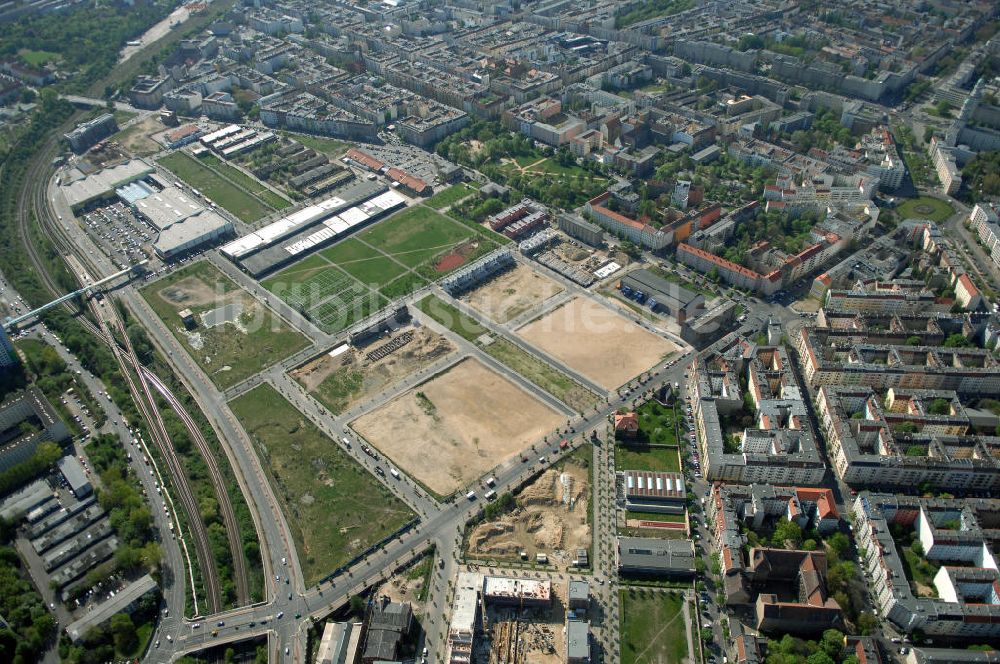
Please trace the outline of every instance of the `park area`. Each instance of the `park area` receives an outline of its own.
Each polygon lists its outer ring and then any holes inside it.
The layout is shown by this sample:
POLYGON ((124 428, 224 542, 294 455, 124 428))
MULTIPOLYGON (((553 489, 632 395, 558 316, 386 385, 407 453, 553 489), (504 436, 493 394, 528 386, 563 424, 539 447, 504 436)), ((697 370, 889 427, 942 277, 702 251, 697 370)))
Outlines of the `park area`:
POLYGON ((363 347, 350 347, 335 356, 331 353, 325 354, 292 371, 291 376, 333 413, 340 414, 363 402, 373 395, 392 386, 405 377, 451 355, 456 347, 444 337, 424 327, 409 327, 394 331, 392 338, 382 337, 363 347), (397 350, 373 360, 367 354, 395 339, 411 339, 397 350))
POLYGON ((555 429, 563 420, 562 416, 549 408, 515 384, 473 359, 466 359, 352 423, 352 428, 413 477, 438 496, 445 496, 474 480, 555 429))
POLYGON ((636 410, 639 422, 639 429, 636 437, 619 439, 615 452, 616 466, 622 469, 659 472, 681 472, 677 432, 677 416, 674 408, 664 406, 654 400, 650 400, 636 410))
POLYGON ((532 310, 550 298, 562 292, 564 288, 556 282, 519 263, 512 269, 503 272, 463 296, 470 306, 497 323, 506 323, 532 310))
POLYGON ((946 221, 955 211, 948 202, 932 197, 922 196, 917 198, 907 199, 899 203, 896 210, 901 219, 925 219, 939 223, 946 221))
POLYGON ((230 402, 231 411, 243 425, 254 443, 290 526, 307 586, 315 584, 324 577, 397 530, 413 517, 413 513, 383 485, 375 479, 269 385, 264 384, 230 402))
POLYGON ((620 627, 620 664, 683 664, 694 661, 689 655, 690 632, 685 618, 690 615, 684 596, 680 593, 643 588, 630 588, 620 591, 621 618, 620 627))
POLYGON ((180 269, 142 289, 141 294, 163 323, 183 345, 198 364, 221 389, 227 388, 307 346, 308 340, 265 306, 242 289, 207 261, 199 261, 180 269), (186 325, 179 314, 186 309, 192 312, 192 321, 186 325))
POLYGON ((649 331, 589 298, 580 296, 520 328, 517 332, 521 338, 608 390, 614 389, 657 364, 666 356, 678 349, 676 344, 649 331))
POLYGON ((275 210, 248 190, 242 188, 242 183, 236 183, 188 154, 179 150, 159 159, 158 163, 194 189, 198 190, 207 198, 243 221, 248 223, 257 221, 275 210))

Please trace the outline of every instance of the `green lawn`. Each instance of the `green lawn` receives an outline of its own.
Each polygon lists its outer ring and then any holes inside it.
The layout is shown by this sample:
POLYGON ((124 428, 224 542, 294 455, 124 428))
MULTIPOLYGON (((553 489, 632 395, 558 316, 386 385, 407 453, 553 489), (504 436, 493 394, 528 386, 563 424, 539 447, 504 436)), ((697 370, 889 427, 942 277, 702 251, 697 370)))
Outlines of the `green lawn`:
POLYGON ((684 616, 685 603, 682 594, 678 593, 632 588, 620 591, 621 618, 620 623, 620 664, 681 664, 688 655, 686 627, 684 616))
POLYGON ((321 256, 340 267, 360 282, 379 288, 391 282, 405 272, 406 268, 355 238, 348 239, 320 252, 321 256))
POLYGON ((424 202, 426 205, 437 210, 447 207, 464 198, 472 194, 477 193, 475 189, 463 183, 452 186, 438 192, 424 202))
POLYGON ((397 530, 414 516, 407 506, 342 450, 268 384, 263 384, 229 403, 233 413, 240 420, 254 443, 290 526, 307 586, 314 584, 360 553, 397 530))
POLYGON ((918 198, 905 200, 896 207, 901 219, 927 219, 936 222, 943 222, 954 214, 954 209, 946 201, 931 197, 923 196, 918 198))
POLYGON ((290 132, 281 132, 283 135, 296 141, 304 146, 332 157, 338 157, 342 155, 351 147, 350 144, 338 140, 316 136, 309 135, 290 132))
POLYGON ((208 154, 201 158, 203 162, 220 173, 227 179, 249 191, 269 205, 277 210, 283 209, 292 205, 288 199, 274 192, 258 180, 212 154, 208 154))
POLYGON ((192 187, 198 190, 211 200, 245 222, 253 222, 269 214, 272 210, 261 200, 255 196, 245 192, 183 151, 177 151, 160 159, 159 163, 192 187))
POLYGON ((410 273, 401 276, 379 289, 380 294, 390 301, 404 296, 426 285, 428 282, 420 276, 410 273))
POLYGON ((221 389, 227 388, 307 346, 309 340, 289 326, 270 310, 239 287, 210 263, 201 260, 147 286, 140 291, 147 302, 194 359, 221 389), (243 308, 239 321, 240 328, 229 322, 209 328, 202 324, 199 314, 231 303, 240 303, 243 308), (191 309, 198 323, 194 330, 186 332, 177 313, 186 308, 191 309))
POLYGON ((116 123, 120 126, 126 123, 130 120, 138 115, 137 113, 128 111, 120 110, 115 110, 113 113, 116 123))
POLYGON ((675 422, 677 418, 673 409, 662 406, 654 400, 650 400, 641 406, 637 411, 639 418, 639 435, 636 442, 656 445, 678 445, 675 422))
POLYGON ((473 232, 432 209, 420 206, 407 209, 363 232, 359 237, 409 267, 415 267, 443 252, 462 241, 473 236, 473 232))
POLYGON ((618 444, 615 449, 615 467, 624 470, 632 470, 662 472, 680 472, 680 458, 676 448, 656 448, 641 446, 629 446, 618 444))
POLYGON ((50 62, 61 59, 60 54, 41 50, 31 50, 23 49, 17 53, 25 62, 33 67, 40 67, 50 62))
POLYGON ((449 330, 468 341, 474 341, 483 334, 487 332, 486 328, 473 319, 463 313, 453 306, 433 294, 416 303, 417 308, 449 330))

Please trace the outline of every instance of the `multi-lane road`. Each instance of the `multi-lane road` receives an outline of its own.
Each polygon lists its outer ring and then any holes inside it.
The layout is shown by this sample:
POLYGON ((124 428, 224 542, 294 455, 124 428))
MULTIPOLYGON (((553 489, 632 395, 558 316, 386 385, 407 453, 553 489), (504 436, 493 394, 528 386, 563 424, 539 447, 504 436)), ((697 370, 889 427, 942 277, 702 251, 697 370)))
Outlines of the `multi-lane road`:
MULTIPOLYGON (((385 483, 420 516, 418 525, 368 555, 327 583, 306 588, 288 525, 261 467, 250 438, 232 414, 216 387, 130 285, 117 289, 113 297, 120 298, 169 362, 215 429, 251 507, 264 554, 267 596, 259 605, 183 619, 183 587, 166 595, 169 616, 159 622, 148 660, 161 663, 202 648, 265 635, 272 639, 272 652, 288 660, 303 661, 310 619, 324 616, 433 546, 444 567, 435 569, 426 618, 426 644, 434 662, 443 657, 449 598, 447 582, 458 568, 460 533, 468 519, 482 508, 482 498, 439 503, 405 475, 400 480, 375 475, 375 467, 388 467, 363 453, 353 432, 346 434, 352 445, 342 443, 348 423, 446 366, 432 366, 390 388, 364 406, 336 418, 286 375, 286 363, 263 368, 254 381, 267 381, 367 469, 385 483)), ((606 653, 605 661, 616 662, 618 612, 613 550, 615 521, 613 457, 607 448, 595 447, 595 509, 594 588, 600 619, 595 621, 595 637, 606 653)), ((574 433, 573 446, 590 445, 589 432, 596 431, 604 439, 609 414, 658 384, 679 382, 692 353, 679 338, 624 309, 615 308, 635 322, 673 339, 683 350, 651 370, 641 385, 636 381, 609 395, 606 403, 582 417, 468 343, 459 342, 459 352, 445 363, 474 355, 567 415, 574 433)), ((49 226, 60 235, 65 248, 85 262, 95 278, 117 270, 76 224, 54 223, 53 217, 72 218, 49 188, 49 226)), ((518 456, 492 470, 498 493, 516 489, 559 459, 560 450, 539 441, 526 463, 518 456)), ((307 353, 316 352, 337 342, 276 300, 263 294, 232 266, 214 256, 211 260, 254 294, 262 296, 276 312, 315 341, 307 353)), ((436 294, 452 301, 495 334, 517 343, 510 330, 479 316, 439 290, 436 294)), ((557 359, 544 355, 544 359, 589 388, 604 392, 557 359)), ((174 542, 166 562, 176 569, 182 569, 182 551, 174 542)), ((551 273, 573 296, 598 297, 551 273)), ((424 325, 437 325, 414 312, 424 325)), ((478 482, 456 494, 472 488, 481 496, 478 482)), ((541 355, 536 349, 527 347, 526 352, 541 355)))

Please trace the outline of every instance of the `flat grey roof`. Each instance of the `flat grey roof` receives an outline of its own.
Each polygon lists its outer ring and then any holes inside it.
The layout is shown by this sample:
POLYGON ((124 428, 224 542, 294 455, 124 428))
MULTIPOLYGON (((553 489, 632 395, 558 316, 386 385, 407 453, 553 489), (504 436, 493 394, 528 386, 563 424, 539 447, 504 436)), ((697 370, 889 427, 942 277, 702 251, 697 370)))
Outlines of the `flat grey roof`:
POLYGON ((627 569, 655 569, 665 571, 687 572, 694 569, 695 556, 693 542, 685 539, 675 540, 668 540, 652 538, 618 537, 619 562, 621 567, 627 569))
POLYGON ((685 308, 701 296, 679 285, 670 282, 657 276, 646 268, 631 271, 623 278, 623 282, 630 281, 641 286, 647 295, 654 296, 656 300, 673 308, 685 308))
POLYGON ((588 658, 590 653, 589 640, 589 623, 585 621, 569 620, 567 626, 567 659, 579 660, 588 658))
POLYGON ((156 582, 148 574, 130 584, 110 599, 100 604, 81 618, 67 626, 67 632, 72 640, 76 642, 86 634, 88 630, 102 623, 113 615, 123 610, 136 600, 157 587, 156 582))
POLYGON ((58 462, 58 466, 60 471, 67 481, 74 494, 79 496, 81 490, 89 490, 90 483, 86 476, 83 466, 77 458, 72 456, 64 456, 58 462))

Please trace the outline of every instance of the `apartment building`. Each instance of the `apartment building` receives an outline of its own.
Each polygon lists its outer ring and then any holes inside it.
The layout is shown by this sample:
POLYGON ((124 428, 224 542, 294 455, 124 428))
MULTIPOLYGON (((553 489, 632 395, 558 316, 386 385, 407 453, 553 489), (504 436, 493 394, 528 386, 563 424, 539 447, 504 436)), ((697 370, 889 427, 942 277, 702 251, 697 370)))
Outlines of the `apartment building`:
POLYGON ((828 457, 837 476, 850 485, 900 490, 921 486, 945 490, 986 491, 1000 489, 1000 439, 993 435, 1000 419, 991 413, 982 411, 966 411, 954 391, 901 388, 890 388, 883 393, 863 385, 854 386, 824 385, 819 388, 816 404, 817 417, 826 437, 828 457))
POLYGON ((377 137, 377 125, 370 121, 365 120, 349 112, 326 103, 312 94, 303 92, 290 92, 271 95, 260 100, 260 120, 268 127, 286 128, 320 135, 356 139, 373 139, 377 137))
POLYGON ((877 333, 859 334, 850 330, 836 330, 828 328, 803 328, 795 336, 794 342, 798 348, 804 376, 815 387, 827 385, 866 386, 882 391, 892 388, 952 390, 965 395, 1000 396, 1000 364, 990 351, 978 348, 953 348, 942 346, 910 345, 896 337, 877 333))
POLYGON ((957 163, 956 149, 945 145, 935 137, 931 141, 930 153, 938 178, 941 184, 941 192, 952 196, 958 191, 962 183, 961 171, 957 163))
POLYGON ((803 485, 818 485, 824 480, 826 468, 818 451, 801 390, 785 349, 777 346, 760 346, 748 339, 735 335, 720 348, 701 355, 695 362, 692 385, 697 441, 703 455, 705 476, 709 481, 803 485), (740 377, 746 377, 748 394, 745 401, 740 377), (740 430, 740 421, 748 417, 752 424, 740 430))
POLYGON ((1000 516, 1000 500, 926 498, 865 492, 858 495, 853 505, 854 531, 871 596, 882 616, 902 632, 911 633, 919 629, 925 636, 961 639, 988 639, 1000 636, 1000 580, 993 545, 1000 537, 1000 531, 994 527, 1000 516), (909 581, 903 549, 912 542, 920 545, 923 558, 937 569, 930 590, 909 581))
POLYGON ((604 205, 612 195, 609 191, 604 193, 590 200, 585 204, 584 211, 592 220, 606 229, 614 235, 622 236, 637 244, 653 251, 658 251, 668 246, 673 239, 671 234, 643 222, 632 219, 618 212, 611 210, 604 205))
POLYGON ((73 152, 78 154, 84 152, 99 141, 118 132, 118 125, 113 115, 109 113, 99 115, 93 119, 79 124, 71 131, 65 134, 64 137, 73 152))

